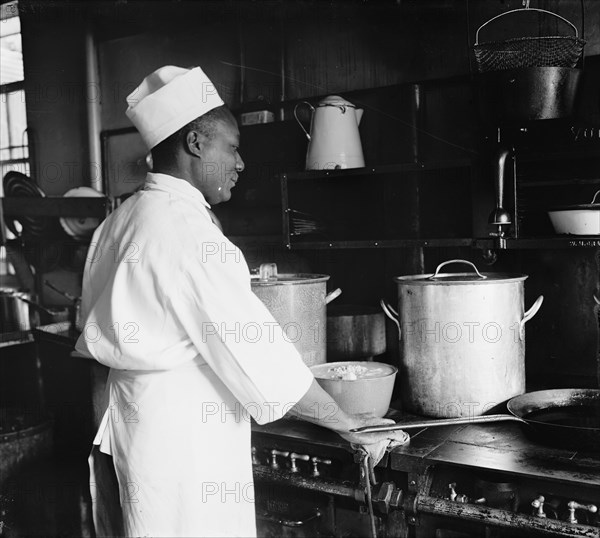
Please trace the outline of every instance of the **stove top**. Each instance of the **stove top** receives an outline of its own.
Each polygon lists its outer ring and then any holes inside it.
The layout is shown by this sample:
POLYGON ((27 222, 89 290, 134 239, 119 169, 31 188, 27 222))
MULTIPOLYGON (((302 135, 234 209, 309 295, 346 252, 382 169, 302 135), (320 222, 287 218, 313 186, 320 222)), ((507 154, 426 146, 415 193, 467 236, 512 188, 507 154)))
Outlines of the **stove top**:
MULTIPOLYGON (((405 466, 407 461, 414 463, 440 463, 506 473, 516 476, 533 477, 566 483, 600 487, 600 450, 584 452, 542 445, 526 436, 521 425, 511 422, 497 422, 495 423, 447 426, 410 430, 411 440, 409 444, 395 448, 381 464, 399 469, 405 466)), ((266 435, 278 440, 352 451, 349 444, 332 431, 297 419, 283 419, 276 422, 261 426, 253 424, 253 435, 266 435)), ((416 417, 392 411, 387 415, 396 420, 416 417)))

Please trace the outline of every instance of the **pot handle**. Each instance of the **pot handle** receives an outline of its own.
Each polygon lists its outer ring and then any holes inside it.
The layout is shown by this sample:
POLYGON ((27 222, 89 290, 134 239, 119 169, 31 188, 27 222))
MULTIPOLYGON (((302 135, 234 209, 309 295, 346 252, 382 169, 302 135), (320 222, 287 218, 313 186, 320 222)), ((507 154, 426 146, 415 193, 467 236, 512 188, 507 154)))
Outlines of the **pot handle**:
POLYGON ((469 261, 465 260, 457 259, 449 260, 440 264, 436 269, 435 273, 429 277, 429 280, 435 280, 438 276, 440 269, 449 264, 454 263, 461 263, 470 265, 474 270, 477 275, 482 279, 486 279, 487 277, 481 274, 473 263, 469 261))
POLYGON ((15 298, 24 302, 38 310, 43 312, 51 316, 55 315, 57 312, 51 310, 32 300, 25 298, 17 293, 12 295, 15 298))
POLYGON ((338 288, 328 293, 325 298, 325 304, 328 304, 334 300, 341 295, 342 291, 340 288, 338 288))
POLYGON ((310 108, 312 113, 314 113, 315 109, 310 103, 306 101, 302 101, 302 102, 296 104, 294 108, 294 116, 297 122, 300 126, 304 132, 306 136, 309 141, 311 140, 311 136, 310 135, 306 130, 298 118, 297 113, 297 108, 301 105, 305 104, 306 105, 310 108))
POLYGON ((525 311, 523 318, 520 322, 519 332, 521 341, 524 337, 525 323, 531 319, 536 315, 542 304, 544 299, 543 295, 540 295, 536 300, 529 310, 525 311))
POLYGON ((598 190, 595 194, 591 202, 591 204, 597 204, 596 199, 600 193, 600 190, 598 190))
POLYGON ((387 317, 393 321, 396 325, 398 329, 399 336, 399 340, 401 340, 401 333, 402 333, 399 321, 399 316, 397 312, 388 304, 381 298, 380 303, 383 310, 387 317))

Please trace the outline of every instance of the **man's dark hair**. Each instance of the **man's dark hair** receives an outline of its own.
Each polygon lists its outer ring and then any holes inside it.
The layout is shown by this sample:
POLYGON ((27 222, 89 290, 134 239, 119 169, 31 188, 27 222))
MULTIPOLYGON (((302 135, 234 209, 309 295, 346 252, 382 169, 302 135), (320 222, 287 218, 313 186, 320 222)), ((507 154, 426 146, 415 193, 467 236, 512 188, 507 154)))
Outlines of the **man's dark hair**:
POLYGON ((157 145, 151 149, 153 165, 155 169, 173 164, 178 150, 185 142, 187 135, 190 131, 195 130, 206 136, 209 140, 213 138, 216 131, 217 124, 221 121, 225 123, 229 121, 235 122, 235 118, 226 105, 222 105, 211 110, 205 114, 193 120, 168 137, 157 145))

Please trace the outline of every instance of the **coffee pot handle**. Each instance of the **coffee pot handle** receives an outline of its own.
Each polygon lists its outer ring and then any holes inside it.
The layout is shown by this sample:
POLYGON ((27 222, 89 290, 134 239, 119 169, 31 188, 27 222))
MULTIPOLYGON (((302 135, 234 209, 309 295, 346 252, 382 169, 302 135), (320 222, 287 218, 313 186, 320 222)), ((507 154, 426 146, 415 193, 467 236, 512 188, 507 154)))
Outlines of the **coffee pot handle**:
POLYGON ((315 108, 309 103, 307 101, 303 101, 301 102, 296 104, 294 108, 294 116, 297 122, 300 126, 304 132, 306 136, 309 141, 311 140, 311 136, 310 135, 306 130, 298 118, 297 114, 297 110, 299 106, 304 104, 308 106, 311 110, 312 113, 314 113, 315 108))

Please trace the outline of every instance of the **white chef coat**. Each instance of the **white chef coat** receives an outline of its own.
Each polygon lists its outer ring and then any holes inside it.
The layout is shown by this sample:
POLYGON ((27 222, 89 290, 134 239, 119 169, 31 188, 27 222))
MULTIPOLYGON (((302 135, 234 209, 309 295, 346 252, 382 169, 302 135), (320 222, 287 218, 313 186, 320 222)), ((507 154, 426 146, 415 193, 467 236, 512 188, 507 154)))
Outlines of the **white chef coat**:
POLYGON ((85 325, 75 349, 110 367, 105 398, 106 411, 94 443, 104 452, 112 455, 119 485, 126 536, 254 536, 255 524, 250 437, 250 416, 261 424, 281 418, 307 391, 314 377, 265 306, 251 291, 249 270, 242 254, 211 221, 205 197, 187 182, 167 175, 150 173, 143 190, 133 195, 102 223, 93 236, 84 273, 82 307, 85 325))

